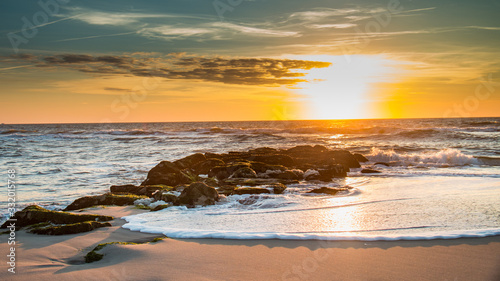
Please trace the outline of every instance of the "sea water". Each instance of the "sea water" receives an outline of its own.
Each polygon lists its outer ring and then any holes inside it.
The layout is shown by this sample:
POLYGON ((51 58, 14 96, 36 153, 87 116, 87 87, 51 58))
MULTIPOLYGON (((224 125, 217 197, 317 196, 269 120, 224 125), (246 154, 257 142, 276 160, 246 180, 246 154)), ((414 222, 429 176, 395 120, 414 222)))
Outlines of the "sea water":
MULTIPOLYGON (((215 152, 240 151, 262 146, 285 148, 306 144, 319 144, 334 149, 345 149, 365 155, 371 161, 364 164, 382 172, 378 174, 362 174, 359 169, 352 169, 347 178, 325 183, 302 182, 292 185, 281 195, 239 195, 224 197, 214 206, 192 208, 176 207, 124 218, 129 222, 123 226, 132 230, 164 234, 170 237, 185 238, 278 239, 317 239, 378 240, 477 237, 500 234, 500 118, 476 118, 472 119, 418 119, 242 122, 87 124, 6 125, 0 126, 0 158, 6 182, 8 168, 17 170, 17 208, 35 203, 47 208, 59 210, 81 196, 105 193, 112 184, 141 184, 149 170, 162 160, 174 160, 196 152, 215 152), (307 194, 311 190, 322 186, 351 188, 336 195, 307 194)), ((0 192, 4 221, 7 211, 7 185, 0 192)))

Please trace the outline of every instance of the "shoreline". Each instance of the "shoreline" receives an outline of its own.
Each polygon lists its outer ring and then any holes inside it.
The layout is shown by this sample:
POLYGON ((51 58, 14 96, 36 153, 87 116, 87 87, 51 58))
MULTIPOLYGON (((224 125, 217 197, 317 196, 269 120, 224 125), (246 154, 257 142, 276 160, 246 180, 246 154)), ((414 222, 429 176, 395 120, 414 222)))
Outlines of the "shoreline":
MULTIPOLYGON (((383 241, 282 240, 277 239, 259 240, 212 239, 167 239, 154 243, 131 245, 109 245, 99 252, 105 256, 102 260, 91 263, 84 263, 83 257, 98 244, 109 242, 146 242, 163 235, 142 233, 120 228, 125 222, 121 217, 145 212, 131 207, 107 207, 85 209, 77 214, 87 213, 115 216, 115 220, 111 221, 112 227, 101 228, 90 232, 59 236, 34 235, 21 230, 17 232, 17 257, 16 274, 8 273, 6 263, 2 262, 0 280, 46 280, 56 278, 60 280, 219 280, 333 280, 497 280, 500 276, 500 236, 477 238, 383 241)), ((7 243, 2 243, 2 252, 6 251, 7 243)))

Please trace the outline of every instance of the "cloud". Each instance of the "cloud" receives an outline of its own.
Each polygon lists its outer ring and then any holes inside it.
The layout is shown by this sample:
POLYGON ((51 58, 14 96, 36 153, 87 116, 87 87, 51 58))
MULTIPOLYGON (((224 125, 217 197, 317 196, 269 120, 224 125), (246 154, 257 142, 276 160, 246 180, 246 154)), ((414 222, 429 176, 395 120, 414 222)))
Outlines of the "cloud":
POLYGON ((310 26, 310 27, 318 29, 324 29, 331 28, 342 29, 355 27, 358 25, 351 23, 341 23, 339 24, 315 24, 310 26))
MULTIPOLYGON (((164 57, 143 57, 137 58, 130 56, 95 56, 84 54, 63 54, 50 56, 34 57, 29 55, 15 56, 19 60, 28 61, 39 67, 67 68, 82 72, 106 75, 130 75, 142 77, 157 77, 171 79, 190 79, 229 84, 270 86, 293 85, 304 81, 305 71, 315 68, 323 68, 332 65, 328 62, 265 58, 232 58, 187 56, 183 54, 174 54, 164 57)), ((116 88, 107 90, 118 90, 116 88)))
POLYGON ((138 13, 118 12, 114 12, 98 11, 85 8, 77 7, 73 7, 71 8, 67 8, 71 15, 71 18, 84 22, 88 24, 97 25, 112 25, 117 26, 134 24, 139 22, 143 19, 153 18, 176 17, 180 16, 165 14, 158 14, 138 13))

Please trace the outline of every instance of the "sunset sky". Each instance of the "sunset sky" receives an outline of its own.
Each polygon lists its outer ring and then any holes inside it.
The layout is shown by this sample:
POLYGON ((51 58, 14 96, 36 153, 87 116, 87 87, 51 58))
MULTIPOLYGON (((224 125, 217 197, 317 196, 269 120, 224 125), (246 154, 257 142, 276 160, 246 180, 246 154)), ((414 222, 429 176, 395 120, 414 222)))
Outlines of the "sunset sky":
POLYGON ((2 0, 0 4, 0 104, 0 123, 57 123, 264 120, 307 119, 336 119, 500 116, 500 0, 459 1, 395 0, 376 1, 286 0, 229 0, 107 1, 49 0, 33 1, 2 0))

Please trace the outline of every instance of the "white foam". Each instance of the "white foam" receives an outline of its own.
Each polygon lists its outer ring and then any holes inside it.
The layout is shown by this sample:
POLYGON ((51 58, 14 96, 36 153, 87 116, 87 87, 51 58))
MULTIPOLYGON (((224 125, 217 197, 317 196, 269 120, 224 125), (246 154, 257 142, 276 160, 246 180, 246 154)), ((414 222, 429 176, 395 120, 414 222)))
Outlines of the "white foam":
POLYGON ((362 234, 354 232, 350 234, 346 234, 342 232, 337 233, 333 232, 329 233, 298 233, 276 232, 249 232, 227 231, 199 230, 162 227, 153 227, 142 224, 137 220, 130 217, 122 217, 130 223, 123 225, 124 228, 134 231, 139 231, 145 233, 162 234, 170 238, 187 239, 213 238, 218 239, 237 239, 241 240, 248 239, 274 239, 297 240, 346 240, 371 241, 417 240, 446 239, 483 237, 500 235, 500 228, 483 229, 456 231, 442 231, 426 233, 424 232, 404 235, 404 234, 383 235, 369 234, 362 234))
POLYGON ((399 161, 405 164, 430 165, 456 165, 460 166, 465 165, 477 165, 481 163, 473 156, 467 155, 456 149, 445 149, 435 152, 411 153, 398 153, 393 150, 383 150, 376 148, 372 148, 371 153, 367 157, 374 162, 384 162, 399 161))

